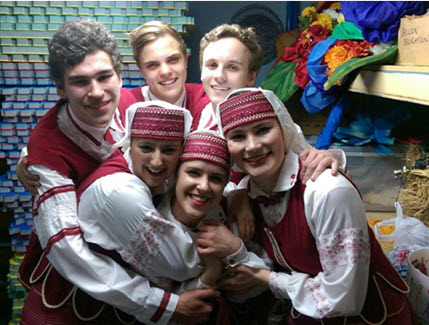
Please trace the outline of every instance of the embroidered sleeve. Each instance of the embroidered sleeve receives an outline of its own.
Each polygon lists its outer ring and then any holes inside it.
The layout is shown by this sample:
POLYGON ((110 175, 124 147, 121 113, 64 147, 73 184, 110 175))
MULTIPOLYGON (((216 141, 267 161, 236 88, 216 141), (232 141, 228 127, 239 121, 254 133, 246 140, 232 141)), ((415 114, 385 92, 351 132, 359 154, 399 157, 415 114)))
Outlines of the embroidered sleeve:
MULTIPOLYGON (((366 285, 368 281, 370 249, 364 206, 357 192, 351 184, 341 175, 334 177, 327 172, 322 173, 317 181, 307 183, 304 198, 306 218, 315 239, 323 271, 314 276, 294 271, 289 278, 277 278, 277 294, 281 294, 286 290, 296 310, 313 318, 335 317, 341 315, 357 315, 363 306, 366 294, 366 285)), ((272 288, 276 288, 274 278, 272 288)))
POLYGON ((31 173, 39 175, 41 185, 35 198, 34 223, 42 247, 49 250, 48 258, 53 267, 66 279, 98 300, 105 302, 135 316, 144 323, 150 323, 150 320, 162 304, 162 313, 159 313, 159 324, 166 324, 171 317, 176 307, 178 300, 177 295, 169 295, 166 301, 164 290, 153 288, 147 279, 135 273, 125 269, 109 257, 95 253, 90 249, 83 238, 77 216, 76 197, 74 185, 72 181, 55 171, 42 165, 34 165, 29 168, 31 173))
POLYGON ((161 276, 176 281, 183 281, 199 275, 203 268, 193 240, 190 234, 177 224, 163 218, 153 206, 151 193, 148 187, 134 175, 125 173, 119 173, 101 178, 95 182, 83 193, 79 207, 81 223, 85 230, 85 239, 97 244, 106 249, 116 250, 126 262, 150 279, 157 282, 161 276))
POLYGON ((350 228, 332 234, 319 237, 316 242, 322 266, 325 271, 331 271, 339 266, 350 265, 355 265, 360 262, 368 263, 370 256, 370 250, 368 234, 366 229, 350 228))

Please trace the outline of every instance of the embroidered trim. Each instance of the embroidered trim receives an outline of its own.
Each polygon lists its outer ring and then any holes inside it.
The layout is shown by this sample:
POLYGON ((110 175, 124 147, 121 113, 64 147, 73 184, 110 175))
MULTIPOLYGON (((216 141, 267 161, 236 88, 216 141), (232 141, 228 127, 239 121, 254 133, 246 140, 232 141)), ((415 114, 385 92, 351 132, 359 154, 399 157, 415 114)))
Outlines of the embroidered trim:
POLYGON ((349 228, 335 233, 317 238, 316 243, 320 258, 321 263, 324 270, 330 270, 334 269, 340 265, 357 264, 358 260, 369 261, 370 257, 370 246, 368 236, 366 230, 354 228, 349 228))
POLYGON ((45 251, 46 255, 49 253, 53 245, 61 240, 67 236, 71 236, 81 234, 82 232, 79 226, 77 226, 73 228, 65 228, 61 230, 61 231, 54 235, 49 238, 45 251))
POLYGON ((78 227, 76 195, 75 190, 63 193, 58 193, 47 200, 39 207, 39 217, 34 221, 40 223, 41 221, 41 226, 38 232, 39 241, 44 248, 46 246, 49 252, 49 242, 53 240, 51 237, 55 236, 64 229, 78 227))
POLYGON ((155 323, 157 323, 160 319, 166 308, 169 302, 171 296, 171 292, 167 291, 165 291, 162 299, 160 305, 150 320, 155 323))
POLYGON ((166 235, 168 230, 175 228, 169 221, 162 219, 156 212, 152 211, 143 218, 124 251, 123 257, 124 261, 136 267, 141 272, 145 273, 151 266, 153 258, 158 254, 161 244, 166 235))
POLYGON ((329 302, 328 296, 322 285, 317 278, 308 278, 304 285, 305 288, 310 291, 313 299, 315 303, 315 307, 317 311, 322 318, 332 311, 333 307, 329 302))
POLYGON ((73 184, 69 184, 71 185, 66 185, 55 187, 52 188, 42 194, 39 198, 37 202, 38 207, 39 206, 48 199, 58 194, 68 192, 75 191, 75 185, 73 184))

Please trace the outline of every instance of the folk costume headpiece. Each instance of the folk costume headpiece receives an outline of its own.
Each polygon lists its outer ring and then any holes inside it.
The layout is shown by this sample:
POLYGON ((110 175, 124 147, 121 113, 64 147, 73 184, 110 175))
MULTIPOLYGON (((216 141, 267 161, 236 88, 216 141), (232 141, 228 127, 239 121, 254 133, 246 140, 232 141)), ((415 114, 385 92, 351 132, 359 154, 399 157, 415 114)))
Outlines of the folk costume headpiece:
POLYGON ((131 138, 138 137, 166 140, 184 140, 184 131, 185 127, 184 114, 183 110, 175 109, 167 109, 162 107, 152 106, 148 106, 144 107, 137 107, 131 127, 131 138))
POLYGON ((301 143, 306 143, 303 139, 303 135, 299 126, 294 123, 285 106, 272 91, 266 90, 259 88, 242 88, 231 92, 225 100, 219 104, 216 110, 217 117, 220 124, 222 133, 225 135, 232 130, 242 125, 253 123, 267 119, 276 118, 282 127, 286 152, 290 149, 298 154, 311 146, 303 147, 301 143))
POLYGON ((136 137, 141 137, 164 140, 184 140, 189 132, 192 124, 192 118, 190 112, 183 108, 168 103, 163 101, 149 101, 145 102, 139 102, 132 105, 126 110, 125 135, 114 147, 122 147, 123 153, 129 148, 130 144, 131 138, 136 137))
POLYGON ((201 160, 213 163, 225 169, 229 175, 230 165, 230 156, 227 145, 226 140, 218 134, 211 131, 206 130, 204 131, 195 131, 189 134, 183 147, 182 153, 178 161, 201 160))

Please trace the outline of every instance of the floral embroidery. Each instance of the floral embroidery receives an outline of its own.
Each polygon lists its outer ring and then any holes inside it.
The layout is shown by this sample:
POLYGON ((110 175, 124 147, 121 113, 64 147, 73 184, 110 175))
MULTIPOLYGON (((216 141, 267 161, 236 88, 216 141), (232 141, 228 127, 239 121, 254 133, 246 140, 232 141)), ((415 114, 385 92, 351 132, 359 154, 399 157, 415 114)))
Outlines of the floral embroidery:
POLYGON ((141 271, 149 270, 153 259, 158 253, 162 242, 169 230, 174 228, 173 224, 166 220, 161 218, 155 211, 143 217, 141 223, 130 241, 123 257, 126 262, 133 265, 141 271))
POLYGON ((319 237, 316 242, 322 266, 325 271, 333 269, 340 265, 357 264, 359 260, 368 262, 370 257, 370 246, 367 231, 366 229, 349 228, 326 236, 319 237))
POLYGON ((320 281, 318 277, 313 278, 308 278, 305 284, 305 288, 311 292, 312 297, 315 302, 315 307, 321 318, 325 317, 333 308, 332 304, 329 301, 327 293, 320 281))
POLYGON ((264 212, 264 216, 268 219, 266 220, 270 220, 272 224, 276 224, 280 222, 284 216, 285 215, 279 212, 282 211, 278 208, 281 207, 281 201, 280 204, 273 205, 264 207, 265 211, 264 212))

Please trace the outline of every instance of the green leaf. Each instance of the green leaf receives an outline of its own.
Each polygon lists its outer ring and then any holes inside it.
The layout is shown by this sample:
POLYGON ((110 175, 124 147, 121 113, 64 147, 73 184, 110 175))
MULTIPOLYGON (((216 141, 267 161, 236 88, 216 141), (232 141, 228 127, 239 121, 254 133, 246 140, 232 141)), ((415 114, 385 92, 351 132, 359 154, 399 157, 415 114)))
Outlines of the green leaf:
POLYGON ((297 63, 289 61, 290 62, 279 61, 268 74, 262 83, 260 88, 267 89, 273 91, 282 102, 286 102, 299 88, 295 83, 295 68, 297 65, 297 63))
POLYGON ((298 19, 299 22, 298 27, 302 30, 303 30, 307 29, 310 25, 310 21, 309 17, 305 16, 299 16, 298 19))

